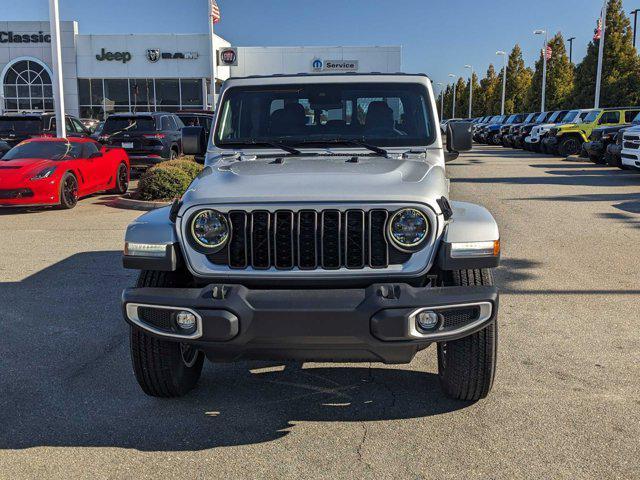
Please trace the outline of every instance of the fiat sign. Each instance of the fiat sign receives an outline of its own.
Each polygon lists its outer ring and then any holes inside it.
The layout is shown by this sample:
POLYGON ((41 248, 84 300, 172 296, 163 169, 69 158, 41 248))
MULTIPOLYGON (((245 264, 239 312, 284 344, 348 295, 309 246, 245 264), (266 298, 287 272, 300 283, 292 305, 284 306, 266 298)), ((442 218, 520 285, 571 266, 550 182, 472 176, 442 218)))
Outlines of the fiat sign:
POLYGON ((219 65, 226 66, 238 66, 238 53, 236 48, 229 47, 219 50, 219 65))

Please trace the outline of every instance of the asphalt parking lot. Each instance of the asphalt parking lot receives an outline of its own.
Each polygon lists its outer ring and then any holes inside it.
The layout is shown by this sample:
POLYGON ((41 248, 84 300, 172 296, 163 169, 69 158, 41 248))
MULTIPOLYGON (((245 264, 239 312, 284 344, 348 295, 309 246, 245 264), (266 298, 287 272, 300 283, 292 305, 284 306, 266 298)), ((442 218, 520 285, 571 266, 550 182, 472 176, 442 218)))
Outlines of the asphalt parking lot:
POLYGON ((472 404, 445 399, 437 385, 435 349, 424 350, 409 366, 247 363, 205 366, 200 387, 184 399, 165 401, 144 396, 134 381, 129 358, 127 328, 119 313, 119 291, 134 282, 134 274, 121 269, 120 254, 125 226, 140 213, 111 207, 107 195, 84 200, 72 211, 0 212, 0 351, 0 478, 157 478, 430 478, 638 478, 640 474, 640 258, 640 174, 495 147, 480 147, 449 165, 454 199, 483 203, 496 216, 502 232, 503 264, 496 276, 502 291, 498 372, 494 389, 488 399, 472 404))

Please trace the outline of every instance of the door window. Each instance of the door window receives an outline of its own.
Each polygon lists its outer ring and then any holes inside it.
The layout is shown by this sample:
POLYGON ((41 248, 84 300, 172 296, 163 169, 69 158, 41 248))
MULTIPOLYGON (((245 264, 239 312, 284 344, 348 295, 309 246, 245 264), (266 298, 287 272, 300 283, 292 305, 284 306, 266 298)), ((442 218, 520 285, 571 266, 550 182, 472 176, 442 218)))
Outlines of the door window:
POLYGON ((618 111, 607 111, 609 112, 604 112, 600 119, 599 124, 615 124, 619 123, 620 119, 620 112, 618 111))

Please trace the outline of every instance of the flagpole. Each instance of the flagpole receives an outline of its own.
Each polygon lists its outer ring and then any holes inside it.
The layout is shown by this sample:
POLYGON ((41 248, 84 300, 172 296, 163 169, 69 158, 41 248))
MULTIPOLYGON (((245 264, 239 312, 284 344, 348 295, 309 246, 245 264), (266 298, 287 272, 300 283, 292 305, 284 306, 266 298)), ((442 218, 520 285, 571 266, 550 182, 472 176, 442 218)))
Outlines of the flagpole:
POLYGON ((607 5, 608 0, 604 0, 603 7, 601 13, 601 33, 599 41, 598 64, 597 70, 596 87, 594 108, 599 108, 600 104, 601 88, 603 61, 604 48, 606 27, 607 5))
POLYGON ((547 57, 548 37, 548 33, 546 28, 545 31, 544 43, 543 56, 543 71, 542 88, 541 111, 543 112, 545 111, 546 97, 546 90, 547 68, 547 57))
POLYGON ((56 134, 58 138, 66 138, 65 112, 62 65, 59 12, 58 0, 49 0, 49 10, 53 73, 53 80, 52 78, 53 87, 54 107, 56 119, 56 134))
POLYGON ((212 109, 215 109, 215 96, 217 71, 217 52, 215 44, 214 27, 215 24, 213 18, 213 4, 212 0, 207 0, 209 13, 208 19, 209 25, 208 29, 209 33, 210 50, 211 74, 210 83, 211 105, 212 109))

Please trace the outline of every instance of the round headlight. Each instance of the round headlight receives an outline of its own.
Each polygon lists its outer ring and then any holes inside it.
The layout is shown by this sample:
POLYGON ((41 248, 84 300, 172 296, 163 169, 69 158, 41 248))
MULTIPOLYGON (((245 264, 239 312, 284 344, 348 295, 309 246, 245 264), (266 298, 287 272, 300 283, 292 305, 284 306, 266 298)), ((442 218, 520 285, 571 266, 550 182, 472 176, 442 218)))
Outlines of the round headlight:
POLYGON ((193 240, 200 246, 210 250, 220 249, 227 241, 229 237, 229 226, 227 220, 224 215, 213 210, 202 210, 193 217, 191 225, 191 231, 193 240))
POLYGON ((413 208, 406 208, 395 213, 391 218, 388 225, 388 234, 390 239, 395 246, 402 250, 413 250, 417 247, 428 237, 429 227, 429 223, 425 214, 418 210, 413 208))

